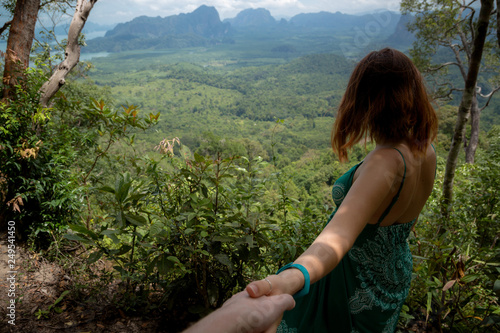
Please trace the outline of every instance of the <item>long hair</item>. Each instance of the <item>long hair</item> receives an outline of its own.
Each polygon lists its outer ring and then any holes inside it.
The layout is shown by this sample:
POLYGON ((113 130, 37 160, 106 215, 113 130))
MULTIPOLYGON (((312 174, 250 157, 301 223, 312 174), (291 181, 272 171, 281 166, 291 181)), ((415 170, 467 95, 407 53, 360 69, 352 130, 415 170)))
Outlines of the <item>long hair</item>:
POLYGON ((429 100, 422 76, 410 59, 401 52, 390 48, 385 48, 379 51, 371 52, 358 63, 351 76, 345 93, 341 101, 331 135, 331 143, 333 149, 341 161, 345 161, 348 157, 347 150, 364 138, 370 137, 373 141, 384 140, 391 142, 407 140, 410 150, 416 155, 424 153, 431 142, 436 138, 438 122, 436 113, 429 100))

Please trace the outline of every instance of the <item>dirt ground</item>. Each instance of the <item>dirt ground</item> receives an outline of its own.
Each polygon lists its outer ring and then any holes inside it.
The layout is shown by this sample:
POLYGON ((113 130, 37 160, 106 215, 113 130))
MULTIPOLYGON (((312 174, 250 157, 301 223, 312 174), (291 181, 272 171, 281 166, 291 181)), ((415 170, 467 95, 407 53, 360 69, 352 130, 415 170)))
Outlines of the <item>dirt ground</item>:
MULTIPOLYGON (((7 234, 0 234, 0 332, 35 332, 39 333, 54 332, 73 332, 77 333, 96 332, 144 333, 151 332, 175 332, 167 327, 162 327, 162 321, 158 314, 150 317, 132 317, 117 309, 107 302, 99 300, 99 295, 80 301, 75 301, 70 295, 64 296, 62 300, 54 305, 57 299, 67 290, 72 290, 75 284, 74 277, 68 276, 62 268, 19 246, 15 247, 15 256, 8 251, 7 234), (11 305, 15 299, 15 307, 11 305)), ((107 293, 113 293, 113 286, 109 286, 107 293)))

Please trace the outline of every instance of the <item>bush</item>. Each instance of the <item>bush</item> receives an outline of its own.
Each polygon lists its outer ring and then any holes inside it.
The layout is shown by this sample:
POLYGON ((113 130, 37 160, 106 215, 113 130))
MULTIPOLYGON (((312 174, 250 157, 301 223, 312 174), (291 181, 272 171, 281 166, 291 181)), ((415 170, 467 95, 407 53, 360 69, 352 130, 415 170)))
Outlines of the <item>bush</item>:
MULTIPOLYGON (((90 181, 89 177, 99 159, 105 157, 110 147, 121 139, 131 137, 131 130, 147 128, 156 122, 158 115, 150 115, 148 119, 141 119, 135 106, 126 107, 122 110, 111 109, 103 100, 98 101, 87 96, 90 102, 73 101, 72 96, 79 98, 84 87, 73 82, 67 90, 67 96, 61 92, 53 100, 54 104, 49 108, 42 108, 39 103, 39 91, 44 77, 39 70, 32 69, 27 73, 28 83, 25 87, 17 85, 15 99, 0 102, 0 169, 0 222, 15 221, 19 225, 17 236, 26 241, 30 236, 38 248, 47 248, 55 235, 65 232, 69 223, 84 217, 82 213, 86 211, 84 201, 90 181)), ((90 96, 100 93, 95 91, 90 96)))
POLYGON ((115 269, 126 288, 124 301, 121 305, 131 310, 140 308, 151 309, 148 297, 156 290, 161 290, 168 309, 188 313, 203 315, 222 305, 233 293, 242 289, 249 281, 274 273, 283 260, 291 260, 303 250, 314 237, 322 223, 316 223, 308 219, 307 214, 300 216, 295 201, 287 196, 284 178, 272 173, 273 167, 259 158, 252 160, 243 157, 235 156, 223 159, 220 154, 210 157, 192 154, 186 146, 176 149, 178 157, 173 154, 175 141, 162 141, 163 158, 156 160, 147 157, 134 178, 128 173, 118 175, 114 187, 105 186, 101 190, 112 194, 112 203, 106 202, 102 206, 106 211, 102 219, 95 220, 90 229, 82 225, 72 225, 73 233, 66 235, 70 239, 85 242, 93 246, 89 259, 92 263, 103 256, 115 263, 115 269))
POLYGON ((450 216, 446 219, 442 217, 440 211, 441 184, 439 174, 433 193, 416 226, 414 236, 411 240, 411 247, 414 254, 414 277, 411 290, 402 317, 402 323, 409 321, 413 324, 448 332, 471 332, 489 330, 497 332, 500 328, 500 307, 499 303, 500 289, 500 253, 499 238, 500 188, 499 147, 500 139, 498 128, 494 128, 489 134, 490 146, 488 150, 480 152, 480 157, 474 165, 463 165, 456 170, 455 183, 455 195, 450 216))

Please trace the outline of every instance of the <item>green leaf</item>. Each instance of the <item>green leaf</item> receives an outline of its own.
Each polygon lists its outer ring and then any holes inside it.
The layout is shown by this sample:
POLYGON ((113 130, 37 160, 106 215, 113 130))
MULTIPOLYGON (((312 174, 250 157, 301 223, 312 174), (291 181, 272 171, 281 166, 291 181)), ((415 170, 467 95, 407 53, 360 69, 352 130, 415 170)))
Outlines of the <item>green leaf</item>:
POLYGON ((118 176, 115 182, 115 196, 117 201, 121 203, 123 203, 127 197, 129 193, 129 190, 132 184, 132 182, 130 179, 130 175, 129 173, 125 173, 119 176, 118 176))
POLYGON ((131 250, 133 248, 129 245, 123 244, 125 245, 122 245, 116 255, 120 256, 121 255, 125 254, 131 250))
POLYGON ((103 252, 102 251, 98 251, 90 254, 87 260, 90 264, 95 262, 101 258, 103 254, 103 252))
POLYGON ((222 254, 222 253, 214 256, 220 263, 228 267, 230 274, 234 273, 233 272, 233 265, 228 255, 226 254, 222 254))
POLYGON ((499 298, 500 296, 500 279, 499 279, 494 282, 493 290, 499 298))
POLYGON ((147 222, 146 218, 140 215, 134 214, 125 214, 125 217, 127 221, 137 226, 142 226, 146 224, 147 224, 147 222))
POLYGON ((481 276, 479 275, 467 275, 463 277, 460 280, 460 281, 465 283, 469 283, 475 280, 481 276))
POLYGON ((65 238, 69 240, 85 242, 89 242, 89 240, 81 237, 75 234, 65 234, 64 237, 65 238))
POLYGON ((124 213, 122 211, 118 211, 118 212, 115 218, 116 226, 120 228, 123 228, 124 226, 124 213))
POLYGON ((149 231, 152 236, 160 234, 165 229, 165 225, 162 222, 156 221, 150 226, 149 231))
POLYGON ((174 264, 173 263, 170 259, 169 261, 166 255, 161 255, 154 259, 154 261, 155 263, 159 273, 163 275, 167 274, 168 273, 170 269, 172 269, 174 264))
POLYGON ((234 241, 234 238, 227 236, 216 236, 211 240, 220 242, 225 243, 234 241))
POLYGON ((111 240, 112 239, 115 244, 119 244, 120 242, 116 234, 118 234, 121 232, 118 230, 112 230, 109 229, 101 231, 101 234, 104 235, 108 236, 111 240))
POLYGON ((432 310, 432 294, 433 293, 429 292, 427 294, 427 299, 426 310, 427 316, 429 316, 432 310))
POLYGON ((70 224, 69 227, 74 231, 79 233, 84 234, 90 237, 95 240, 98 240, 98 235, 92 231, 88 229, 84 226, 72 224, 70 224))
POLYGON ((203 158, 204 157, 195 152, 194 154, 194 158, 196 162, 200 163, 205 161, 205 159, 203 158))
POLYGON ((187 222, 188 222, 196 218, 198 214, 196 213, 187 213, 187 222))
POLYGON ((98 189, 101 191, 110 193, 115 194, 115 189, 112 188, 108 186, 104 186, 98 189))
POLYGON ((428 258, 416 255, 412 255, 413 258, 416 259, 424 260, 428 260, 428 258))
POLYGON ((192 153, 188 146, 182 145, 180 149, 180 153, 182 157, 185 161, 188 160, 192 159, 192 153))
POLYGON ((180 264, 181 264, 180 260, 177 257, 173 256, 169 256, 168 255, 167 260, 180 264))
POLYGON ((62 301, 65 296, 71 292, 68 290, 67 290, 63 292, 60 296, 53 304, 54 306, 58 304, 58 303, 62 301))

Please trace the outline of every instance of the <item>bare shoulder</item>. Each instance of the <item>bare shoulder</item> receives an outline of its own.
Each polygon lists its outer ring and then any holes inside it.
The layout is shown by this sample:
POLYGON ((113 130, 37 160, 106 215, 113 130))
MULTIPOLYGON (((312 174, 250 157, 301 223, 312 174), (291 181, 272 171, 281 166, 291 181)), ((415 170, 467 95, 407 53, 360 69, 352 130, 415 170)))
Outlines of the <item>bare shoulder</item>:
POLYGON ((403 159, 400 153, 396 149, 392 148, 379 148, 370 152, 366 157, 363 163, 365 165, 365 169, 370 170, 377 170, 382 169, 390 171, 396 171, 400 169, 403 164, 403 159))
POLYGON ((377 178, 381 177, 385 179, 388 185, 392 185, 398 178, 402 176, 404 168, 403 166, 404 162, 399 152, 392 148, 377 148, 369 153, 364 160, 354 177, 354 182, 359 179, 363 182, 373 182, 377 178))

